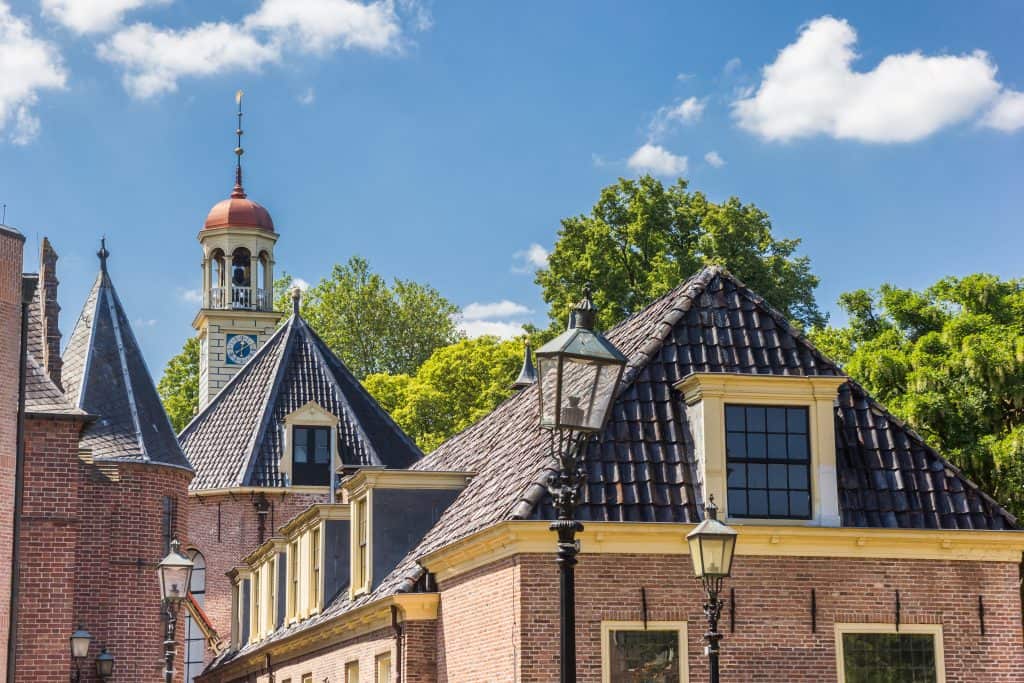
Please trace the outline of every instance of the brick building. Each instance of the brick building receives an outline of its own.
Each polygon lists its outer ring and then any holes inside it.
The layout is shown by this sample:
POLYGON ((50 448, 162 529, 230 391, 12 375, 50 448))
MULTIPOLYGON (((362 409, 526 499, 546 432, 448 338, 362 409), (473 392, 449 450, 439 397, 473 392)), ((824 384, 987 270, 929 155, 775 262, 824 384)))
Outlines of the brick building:
MULTIPOLYGON (((629 359, 606 428, 585 444, 586 480, 579 514, 586 524, 577 574, 577 641, 580 682, 705 680, 703 593, 693 577, 685 539, 712 493, 724 518, 739 534, 733 576, 726 584, 722 676, 727 681, 869 681, 1004 682, 1024 680, 1020 579, 1024 538, 1014 518, 880 405, 755 294, 722 268, 708 267, 606 334, 629 359)), ((558 580, 548 480, 553 468, 545 435, 539 428, 537 387, 531 385, 410 468, 344 468, 335 503, 318 503, 280 524, 231 571, 231 643, 197 681, 279 683, 554 681, 558 671, 558 580)), ((243 372, 257 373, 270 354, 265 348, 243 372)), ((207 465, 195 460, 198 480, 207 465)))

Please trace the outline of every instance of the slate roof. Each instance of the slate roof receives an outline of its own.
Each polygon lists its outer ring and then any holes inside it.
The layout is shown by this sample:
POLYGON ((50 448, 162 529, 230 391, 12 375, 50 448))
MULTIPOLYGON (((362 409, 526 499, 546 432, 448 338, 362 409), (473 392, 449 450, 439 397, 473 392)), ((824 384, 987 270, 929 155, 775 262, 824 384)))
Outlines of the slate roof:
POLYGON ((74 415, 88 417, 87 413, 70 403, 64 394, 53 382, 45 370, 31 353, 27 353, 25 360, 26 364, 25 409, 28 414, 63 415, 74 415))
POLYGON ((279 469, 283 446, 284 417, 312 400, 338 418, 339 454, 344 465, 405 468, 424 456, 415 444, 365 390, 353 375, 299 315, 293 315, 266 343, 179 435, 181 446, 198 473, 191 484, 192 490, 215 489, 243 486, 279 487, 287 485, 279 469))
MULTIPOLYGON (((681 395, 672 386, 695 371, 801 376, 845 376, 836 364, 827 359, 779 313, 722 267, 709 266, 605 334, 629 360, 606 430, 586 447, 587 478, 578 515, 581 520, 697 523, 703 518, 703 495, 698 483, 692 441, 681 395)), ((545 434, 539 429, 537 384, 512 396, 488 415, 412 466, 411 470, 472 471, 477 473, 435 525, 373 592, 351 600, 345 590, 318 616, 277 631, 264 640, 217 658, 211 668, 389 595, 416 590, 424 572, 417 560, 429 553, 498 522, 513 519, 554 519, 554 512, 544 481, 551 470, 545 434)), ((1017 520, 849 378, 836 393, 837 478, 842 526, 929 529, 1017 529, 1017 520)))
POLYGON ((152 463, 192 470, 177 441, 121 302, 106 270, 104 249, 101 258, 102 267, 88 296, 63 355, 63 381, 70 404, 98 418, 83 430, 79 445, 92 450, 94 459, 152 463))

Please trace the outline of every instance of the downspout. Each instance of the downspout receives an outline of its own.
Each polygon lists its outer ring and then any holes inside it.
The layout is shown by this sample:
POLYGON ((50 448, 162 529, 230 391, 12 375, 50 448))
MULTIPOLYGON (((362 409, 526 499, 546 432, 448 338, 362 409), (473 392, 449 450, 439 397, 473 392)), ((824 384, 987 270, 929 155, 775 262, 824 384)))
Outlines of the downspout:
POLYGON ((14 683, 16 674, 15 660, 17 636, 18 588, 20 577, 20 534, 24 481, 24 440, 27 356, 29 305, 35 293, 37 280, 22 278, 21 317, 21 328, 19 349, 18 400, 16 435, 16 461, 12 540, 12 558, 11 587, 9 611, 9 638, 7 646, 7 663, 6 680, 10 683, 14 683))
POLYGON ((395 683, 401 683, 402 679, 402 662, 403 650, 402 646, 403 628, 398 618, 399 608, 395 605, 391 605, 391 614, 392 628, 395 634, 396 652, 394 672, 395 676, 395 683))

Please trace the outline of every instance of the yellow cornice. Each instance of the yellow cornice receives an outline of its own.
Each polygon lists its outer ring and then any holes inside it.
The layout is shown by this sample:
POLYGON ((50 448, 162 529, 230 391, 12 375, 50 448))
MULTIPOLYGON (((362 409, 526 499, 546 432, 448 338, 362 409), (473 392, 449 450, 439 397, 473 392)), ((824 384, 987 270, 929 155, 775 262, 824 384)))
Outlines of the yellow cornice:
POLYGON ((342 482, 341 489, 347 492, 349 501, 356 498, 370 488, 392 489, 410 489, 427 490, 462 489, 476 473, 468 472, 455 472, 374 468, 361 468, 352 476, 342 482))
POLYGON ((253 494, 278 495, 310 495, 329 494, 329 486, 299 486, 277 487, 237 486, 231 487, 204 489, 189 491, 189 496, 199 498, 205 497, 253 494))
POLYGON ((205 681, 233 680, 249 671, 262 668, 267 654, 276 662, 295 658, 323 648, 328 644, 339 643, 376 631, 390 627, 392 620, 391 606, 398 607, 398 622, 433 620, 438 617, 439 593, 409 593, 385 597, 318 623, 287 637, 262 645, 257 644, 248 651, 199 679, 205 681))
POLYGON ((350 520, 350 506, 346 503, 318 503, 313 504, 280 527, 277 532, 282 536, 289 537, 297 535, 310 526, 322 520, 350 520))
POLYGON ((844 376, 825 376, 757 375, 745 373, 694 373, 675 383, 674 388, 682 393, 687 404, 693 404, 707 397, 727 398, 741 401, 754 399, 769 400, 798 396, 819 399, 833 399, 839 386, 849 379, 844 376))
POLYGON ((286 543, 286 539, 278 536, 273 536, 243 558, 243 562, 250 567, 254 567, 264 561, 270 556, 279 551, 286 543))
MULTIPOLYGON (((1024 551, 1024 531, 921 530, 736 524, 732 526, 739 532, 736 555, 749 556, 832 557, 874 559, 903 559, 1005 562, 1020 563, 1024 551)), ((555 538, 546 521, 507 521, 499 523, 422 557, 418 562, 442 581, 493 562, 519 554, 554 552, 555 538)), ((633 522, 585 522, 585 532, 579 535, 582 553, 686 555, 689 549, 684 536, 695 527, 689 524, 633 522)))

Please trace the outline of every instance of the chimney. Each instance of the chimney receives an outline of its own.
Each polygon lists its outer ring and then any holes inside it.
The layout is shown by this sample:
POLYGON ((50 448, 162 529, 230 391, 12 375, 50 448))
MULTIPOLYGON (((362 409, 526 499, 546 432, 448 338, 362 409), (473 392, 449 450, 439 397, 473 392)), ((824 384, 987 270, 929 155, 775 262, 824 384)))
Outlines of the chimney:
POLYGON ((60 355, 61 333, 59 329, 59 317, 60 307, 58 303, 57 292, 59 283, 56 273, 57 254, 48 239, 44 237, 41 248, 39 279, 39 296, 43 353, 43 366, 53 382, 63 390, 61 379, 62 369, 62 361, 60 355))

